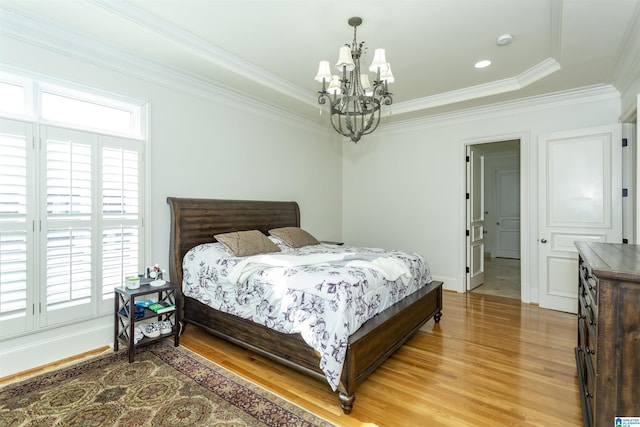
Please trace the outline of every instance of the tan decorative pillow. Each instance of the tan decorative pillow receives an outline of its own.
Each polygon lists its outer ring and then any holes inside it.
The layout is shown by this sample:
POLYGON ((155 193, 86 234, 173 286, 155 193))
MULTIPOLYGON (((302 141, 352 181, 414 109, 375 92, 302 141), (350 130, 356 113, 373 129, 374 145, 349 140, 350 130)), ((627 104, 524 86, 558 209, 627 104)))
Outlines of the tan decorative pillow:
POLYGON ((226 246, 232 251, 234 255, 240 257, 265 253, 278 252, 281 250, 261 232, 258 230, 249 230, 247 231, 234 232, 215 235, 216 240, 226 246))
POLYGON ((285 227, 269 230, 269 234, 277 238, 293 248, 297 248, 310 245, 315 245, 320 244, 318 240, 306 231, 298 227, 285 227))

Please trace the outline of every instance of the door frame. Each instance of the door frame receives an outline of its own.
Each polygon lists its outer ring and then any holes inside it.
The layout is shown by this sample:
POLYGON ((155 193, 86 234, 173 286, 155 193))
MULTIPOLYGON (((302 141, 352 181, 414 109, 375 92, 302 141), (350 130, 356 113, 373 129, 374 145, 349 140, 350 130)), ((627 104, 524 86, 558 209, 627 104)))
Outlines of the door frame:
POLYGON ((461 169, 464 175, 462 182, 460 211, 462 212, 461 219, 461 235, 464 240, 460 246, 460 258, 463 262, 463 292, 467 292, 467 281, 466 266, 470 265, 467 259, 468 247, 468 239, 466 235, 467 212, 466 205, 467 182, 466 161, 467 146, 511 140, 520 140, 520 217, 521 221, 520 234, 521 273, 520 277, 521 301, 527 303, 539 301, 536 294, 532 296, 531 283, 532 265, 537 269, 538 257, 531 251, 530 208, 531 194, 536 194, 536 184, 531 181, 531 162, 537 158, 531 152, 530 135, 528 131, 499 134, 461 140, 460 149, 461 169))

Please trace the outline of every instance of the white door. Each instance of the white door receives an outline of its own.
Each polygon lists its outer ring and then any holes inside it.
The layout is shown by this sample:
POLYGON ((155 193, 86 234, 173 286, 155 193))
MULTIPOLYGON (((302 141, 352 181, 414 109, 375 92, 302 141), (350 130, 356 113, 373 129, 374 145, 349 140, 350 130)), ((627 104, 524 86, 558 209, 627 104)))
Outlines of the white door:
POLYGON ((478 149, 471 146, 467 146, 467 182, 467 290, 471 290, 483 284, 484 280, 484 154, 478 149))
POLYGON ((576 313, 578 284, 577 265, 577 252, 573 241, 595 241, 620 243, 622 238, 621 136, 620 125, 613 125, 605 127, 563 132, 541 136, 539 142, 539 236, 538 240, 539 254, 539 303, 541 307, 576 313))
POLYGON ((495 174, 495 185, 497 221, 495 231, 496 253, 496 257, 520 259, 520 170, 497 170, 495 174))

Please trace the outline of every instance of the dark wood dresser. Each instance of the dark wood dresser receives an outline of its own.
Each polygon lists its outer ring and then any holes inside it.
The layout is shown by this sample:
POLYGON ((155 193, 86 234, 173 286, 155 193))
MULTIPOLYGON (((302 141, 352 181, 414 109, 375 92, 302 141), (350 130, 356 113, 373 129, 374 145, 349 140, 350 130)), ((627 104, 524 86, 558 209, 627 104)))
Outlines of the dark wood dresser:
POLYGON ((579 297, 578 320, 578 345, 575 350, 584 426, 614 426, 615 417, 640 417, 640 245, 575 242, 579 252, 579 297))

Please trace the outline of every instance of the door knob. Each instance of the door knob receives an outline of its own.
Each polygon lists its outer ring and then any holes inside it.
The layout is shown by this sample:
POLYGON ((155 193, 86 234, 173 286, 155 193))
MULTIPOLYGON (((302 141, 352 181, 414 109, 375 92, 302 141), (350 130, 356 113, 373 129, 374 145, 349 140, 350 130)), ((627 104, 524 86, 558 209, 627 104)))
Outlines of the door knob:
POLYGON ((540 242, 544 244, 547 243, 547 240, 543 238, 543 239, 540 240, 540 242))

